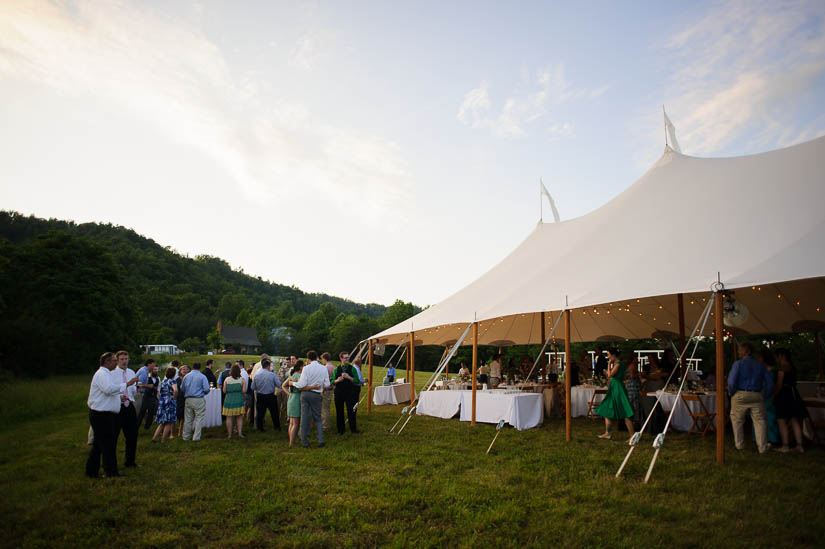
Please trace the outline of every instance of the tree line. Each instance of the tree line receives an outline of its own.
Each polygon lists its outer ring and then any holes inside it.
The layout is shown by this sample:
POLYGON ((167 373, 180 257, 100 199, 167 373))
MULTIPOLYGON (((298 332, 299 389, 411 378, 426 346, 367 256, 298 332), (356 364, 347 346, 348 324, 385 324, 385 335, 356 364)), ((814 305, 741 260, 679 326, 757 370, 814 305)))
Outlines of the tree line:
POLYGON ((420 311, 419 307, 399 300, 389 307, 375 303, 363 304, 326 294, 302 292, 299 288, 273 283, 231 268, 223 259, 205 255, 190 258, 122 226, 96 223, 79 224, 55 219, 43 219, 5 211, 0 212, 0 371, 44 377, 55 372, 88 372, 102 351, 124 348, 138 355, 140 344, 173 343, 186 350, 203 351, 208 347, 207 338, 219 322, 255 328, 265 351, 286 355, 312 348, 334 351, 349 350, 359 341, 420 311))

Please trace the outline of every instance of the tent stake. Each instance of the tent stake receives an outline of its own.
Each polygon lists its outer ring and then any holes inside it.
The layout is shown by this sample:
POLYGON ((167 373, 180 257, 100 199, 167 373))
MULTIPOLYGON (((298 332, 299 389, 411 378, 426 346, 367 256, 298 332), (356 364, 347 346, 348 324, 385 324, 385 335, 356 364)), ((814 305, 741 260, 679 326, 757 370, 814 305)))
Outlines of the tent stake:
POLYGON ((496 428, 496 434, 485 454, 489 454, 495 442, 499 435, 504 424, 504 419, 500 420, 496 428))

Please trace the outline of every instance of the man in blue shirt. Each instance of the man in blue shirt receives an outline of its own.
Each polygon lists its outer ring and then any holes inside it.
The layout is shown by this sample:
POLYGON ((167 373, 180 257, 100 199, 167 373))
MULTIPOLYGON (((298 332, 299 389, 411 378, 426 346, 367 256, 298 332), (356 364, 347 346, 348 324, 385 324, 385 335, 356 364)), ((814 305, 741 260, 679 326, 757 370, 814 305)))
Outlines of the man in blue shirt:
POLYGON ((386 374, 387 379, 390 384, 392 384, 395 380, 396 372, 394 366, 390 362, 387 367, 386 374))
POLYGON ((281 382, 278 376, 272 371, 271 361, 267 358, 261 360, 261 367, 252 379, 252 388, 256 395, 256 428, 263 433, 267 409, 272 419, 274 429, 279 431, 281 430, 279 412, 275 393, 275 389, 281 387, 281 382))
POLYGON ((210 390, 209 384, 206 377, 200 372, 201 366, 200 362, 195 362, 192 366, 193 370, 183 378, 181 385, 181 391, 183 392, 185 400, 185 414, 183 434, 183 440, 188 440, 199 441, 202 433, 202 426, 206 413, 206 406, 205 397, 209 394, 210 390))
POLYGON ((767 434, 767 426, 764 394, 770 394, 773 387, 773 381, 764 365, 752 357, 753 347, 749 342, 743 342, 738 345, 740 359, 733 364, 728 380, 728 387, 731 398, 731 407, 730 416, 734 433, 735 447, 740 451, 744 446, 744 424, 746 416, 750 414, 754 427, 758 450, 760 454, 768 451, 767 434))

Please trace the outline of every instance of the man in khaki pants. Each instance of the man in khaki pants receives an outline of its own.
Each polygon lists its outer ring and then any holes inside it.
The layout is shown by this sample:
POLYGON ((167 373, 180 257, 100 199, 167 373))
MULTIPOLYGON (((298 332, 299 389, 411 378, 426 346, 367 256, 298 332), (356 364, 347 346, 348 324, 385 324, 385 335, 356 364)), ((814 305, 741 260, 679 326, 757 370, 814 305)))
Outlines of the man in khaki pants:
POLYGON ((738 344, 740 359, 733 364, 728 380, 728 386, 731 397, 731 409, 730 416, 734 433, 735 446, 739 450, 743 449, 745 438, 743 428, 746 416, 749 412, 754 426, 756 441, 759 453, 763 453, 768 450, 765 398, 762 394, 769 395, 773 387, 773 382, 764 365, 752 357, 753 347, 748 341, 738 344))

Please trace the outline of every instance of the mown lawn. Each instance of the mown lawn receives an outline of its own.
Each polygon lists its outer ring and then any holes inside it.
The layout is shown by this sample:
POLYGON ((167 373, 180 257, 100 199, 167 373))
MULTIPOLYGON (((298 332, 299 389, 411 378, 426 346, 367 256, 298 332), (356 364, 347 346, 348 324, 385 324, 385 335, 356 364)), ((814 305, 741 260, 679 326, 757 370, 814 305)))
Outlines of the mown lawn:
POLYGON ((359 413, 361 435, 328 433, 327 448, 287 448, 286 433, 247 431, 247 439, 227 441, 221 428, 207 429, 200 443, 151 444, 147 432, 140 430, 137 471, 122 469, 126 478, 90 480, 83 475, 88 424, 85 403, 89 378, 75 377, 4 385, 0 437, 0 480, 2 484, 0 542, 5 546, 419 546, 726 546, 822 546, 825 541, 825 511, 820 504, 825 475, 822 449, 799 455, 737 453, 729 442, 727 466, 715 465, 714 438, 675 434, 668 437, 649 486, 641 483, 652 452, 649 436, 634 455, 623 480, 612 477, 627 448, 622 442, 596 440, 602 425, 594 420, 574 419, 572 443, 564 443, 564 423, 559 419, 529 431, 503 430, 491 455, 484 454, 495 432, 494 427, 415 416, 401 436, 387 434, 402 407, 379 407, 359 413))

